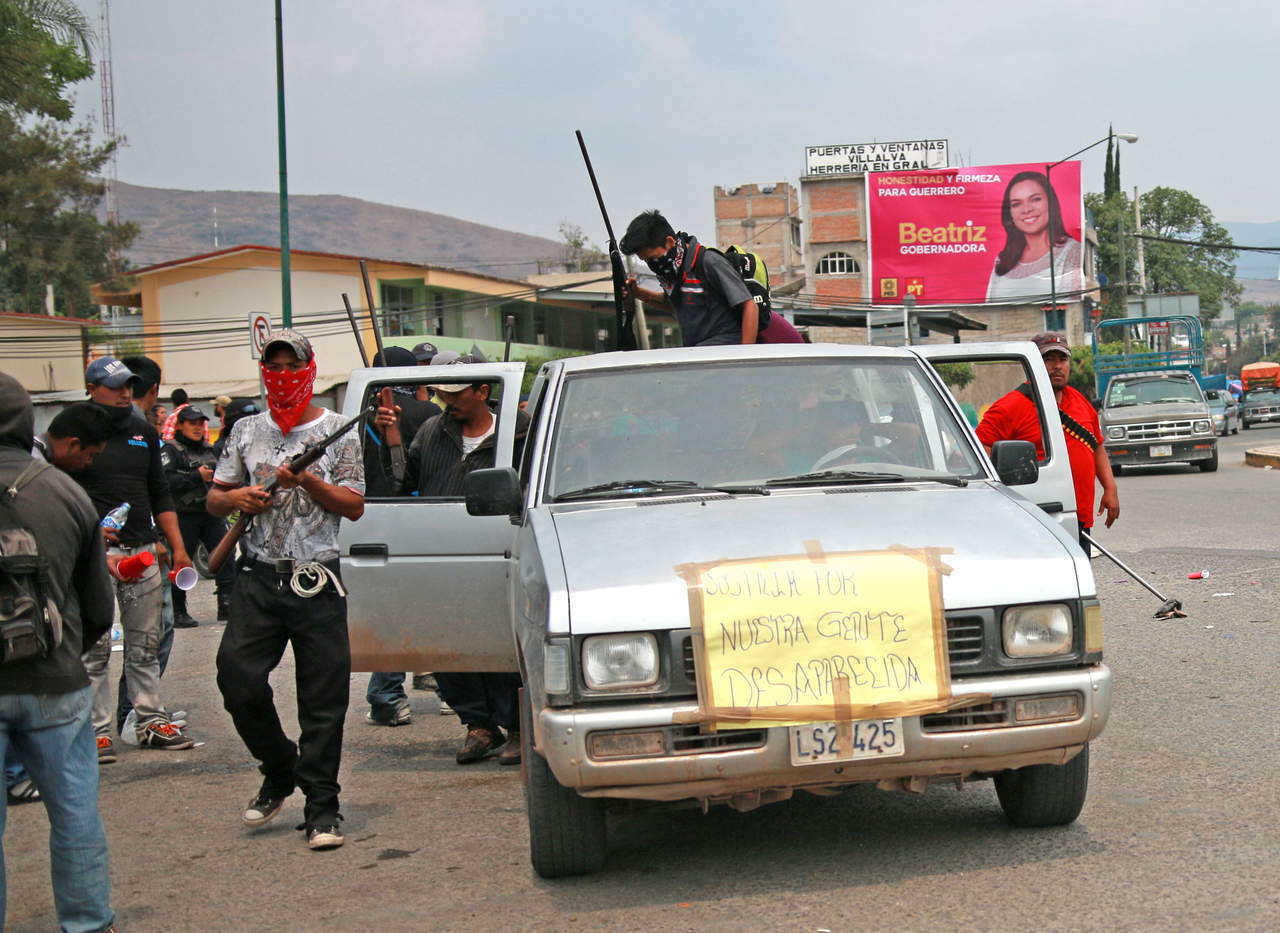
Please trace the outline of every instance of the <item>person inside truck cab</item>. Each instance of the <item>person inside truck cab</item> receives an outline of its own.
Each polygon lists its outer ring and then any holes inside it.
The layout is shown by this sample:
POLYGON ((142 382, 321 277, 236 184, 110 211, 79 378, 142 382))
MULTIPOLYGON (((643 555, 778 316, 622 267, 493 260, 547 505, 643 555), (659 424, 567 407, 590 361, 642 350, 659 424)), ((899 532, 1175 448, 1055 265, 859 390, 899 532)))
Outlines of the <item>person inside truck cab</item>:
MULTIPOLYGON (((467 473, 496 466, 497 405, 490 401, 490 382, 456 382, 433 383, 429 387, 445 406, 444 413, 422 424, 409 446, 402 494, 426 497, 462 498, 467 473)), ((468 731, 455 757, 458 764, 469 764, 497 754, 500 765, 520 764, 518 693, 521 683, 518 672, 436 672, 439 697, 456 712, 468 731)), ((527 414, 516 411, 514 462, 519 464, 529 423, 527 414)), ((395 410, 380 407, 374 423, 382 429, 394 423, 398 416, 395 410)), ((464 355, 444 364, 438 354, 431 367, 479 362, 476 358, 464 355)))
MULTIPOLYGON (((1104 448, 1097 412, 1083 394, 1068 385, 1071 362, 1070 347, 1061 333, 1045 332, 1031 338, 1040 350, 1058 406, 1075 491, 1077 517, 1081 534, 1080 543, 1086 554, 1091 554, 1090 545, 1084 535, 1094 524, 1095 482, 1101 484, 1103 492, 1096 514, 1106 513, 1105 525, 1110 528, 1120 514, 1118 491, 1109 459, 1104 448)), ((1036 445, 1038 459, 1045 460, 1045 450, 1042 442, 1039 413, 1030 384, 1026 383, 994 402, 984 415, 975 432, 989 454, 994 443, 1003 440, 1026 440, 1036 445)))

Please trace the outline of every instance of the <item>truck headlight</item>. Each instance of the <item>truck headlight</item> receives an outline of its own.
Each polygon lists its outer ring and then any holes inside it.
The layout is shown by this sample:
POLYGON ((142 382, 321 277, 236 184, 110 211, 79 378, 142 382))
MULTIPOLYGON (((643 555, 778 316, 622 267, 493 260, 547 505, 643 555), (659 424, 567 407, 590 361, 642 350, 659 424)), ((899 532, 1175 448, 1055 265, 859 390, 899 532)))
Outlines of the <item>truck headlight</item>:
POLYGON ((1009 607, 1003 614, 1003 644, 1006 655, 1013 658, 1027 658, 1046 657, 1068 654, 1072 648, 1072 616, 1067 606, 1060 604, 1045 604, 1009 607))
POLYGON ((1210 433, 1212 430, 1211 422, 1207 420, 1199 420, 1194 422, 1192 426, 1194 433, 1210 433))
POLYGON ((626 633, 595 636, 585 639, 582 645, 582 659, 584 679, 587 686, 594 690, 645 687, 657 683, 659 668, 659 655, 656 637, 649 633, 626 633))
POLYGON ((1109 426, 1106 430, 1106 435, 1109 440, 1123 440, 1126 436, 1126 428, 1123 426, 1109 426))

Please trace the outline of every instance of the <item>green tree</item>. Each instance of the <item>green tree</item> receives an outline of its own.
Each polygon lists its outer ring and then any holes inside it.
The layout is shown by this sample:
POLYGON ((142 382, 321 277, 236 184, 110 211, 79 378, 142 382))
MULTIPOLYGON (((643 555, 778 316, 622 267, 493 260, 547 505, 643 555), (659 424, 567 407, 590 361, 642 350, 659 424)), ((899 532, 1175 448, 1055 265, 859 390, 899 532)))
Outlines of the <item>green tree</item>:
POLYGON ((1225 228, 1216 223, 1209 208, 1188 192, 1166 187, 1158 187, 1141 194, 1142 232, 1159 236, 1224 246, 1190 246, 1148 240, 1145 245, 1146 272, 1149 290, 1155 294, 1195 293, 1199 295, 1202 315, 1206 320, 1215 318, 1228 303, 1235 303, 1244 289, 1235 279, 1235 251, 1227 247, 1233 242, 1225 228))
POLYGON ((117 143, 113 140, 95 147, 88 127, 70 128, 69 86, 92 75, 89 24, 71 0, 0 0, 0 301, 5 307, 36 313, 43 311, 47 287, 53 285, 57 313, 81 315, 92 310, 91 282, 110 280, 117 269, 112 260, 137 234, 136 224, 105 225, 97 219, 97 208, 105 189, 98 176, 117 143))
POLYGON ((565 246, 564 260, 570 271, 584 272, 593 270, 608 262, 608 256, 593 243, 579 226, 567 220, 562 220, 558 229, 565 246))
POLYGON ((44 116, 64 121, 70 119, 73 109, 65 91, 68 86, 92 75, 91 46, 92 34, 88 20, 72 0, 0 0, 0 106, 12 113, 44 116))

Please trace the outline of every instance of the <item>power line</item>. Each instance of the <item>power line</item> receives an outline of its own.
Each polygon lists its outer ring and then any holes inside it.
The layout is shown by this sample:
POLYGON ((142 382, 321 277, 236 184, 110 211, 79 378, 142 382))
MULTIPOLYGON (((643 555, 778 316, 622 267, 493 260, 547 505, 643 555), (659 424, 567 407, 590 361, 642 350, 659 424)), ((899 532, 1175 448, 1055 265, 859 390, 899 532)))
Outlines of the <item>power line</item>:
POLYGON ((1147 234, 1136 234, 1127 234, 1133 238, 1156 242, 1161 242, 1210 249, 1222 249, 1236 251, 1258 252, 1272 254, 1280 254, 1280 246, 1271 247, 1238 245, 1230 243, 1216 243, 1202 240, 1192 241, 1147 234))

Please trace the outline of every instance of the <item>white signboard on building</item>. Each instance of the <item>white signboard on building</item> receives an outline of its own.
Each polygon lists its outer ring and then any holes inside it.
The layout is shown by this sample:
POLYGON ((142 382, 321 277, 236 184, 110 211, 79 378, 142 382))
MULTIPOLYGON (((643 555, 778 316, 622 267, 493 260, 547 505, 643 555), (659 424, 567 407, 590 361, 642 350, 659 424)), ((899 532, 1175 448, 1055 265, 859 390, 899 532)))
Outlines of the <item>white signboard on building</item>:
POLYGON ((830 175, 861 174, 869 172, 904 171, 944 168, 949 165, 949 149, 947 139, 895 142, 882 142, 846 145, 811 146, 805 148, 806 175, 830 175))

